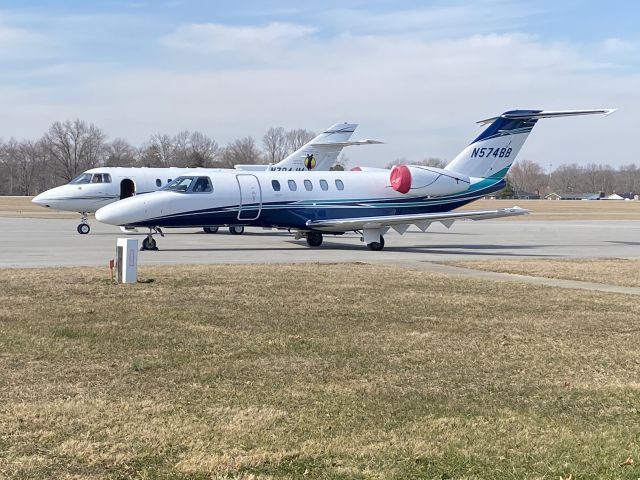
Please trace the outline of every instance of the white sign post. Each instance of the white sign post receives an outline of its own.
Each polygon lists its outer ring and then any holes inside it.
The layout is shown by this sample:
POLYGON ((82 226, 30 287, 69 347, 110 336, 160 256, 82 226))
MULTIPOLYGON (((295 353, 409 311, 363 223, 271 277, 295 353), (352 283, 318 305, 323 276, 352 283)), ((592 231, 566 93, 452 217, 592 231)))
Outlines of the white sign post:
POLYGON ((137 266, 138 244, 138 240, 129 238, 117 238, 116 259, 116 269, 117 275, 116 277, 117 283, 137 283, 137 266))

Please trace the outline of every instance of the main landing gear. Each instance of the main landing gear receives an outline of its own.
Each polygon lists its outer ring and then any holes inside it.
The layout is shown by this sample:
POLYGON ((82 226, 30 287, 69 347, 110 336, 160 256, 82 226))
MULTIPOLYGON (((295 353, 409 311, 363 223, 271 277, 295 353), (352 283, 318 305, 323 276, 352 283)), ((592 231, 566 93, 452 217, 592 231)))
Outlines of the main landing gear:
POLYGON ((381 251, 384 247, 385 243, 384 238, 381 234, 378 242, 372 242, 367 244, 368 248, 373 251, 381 251))
MULTIPOLYGON (((363 232, 357 232, 362 234, 361 241, 366 242, 368 248, 373 251, 379 251, 383 250, 385 243, 384 238, 379 230, 370 231, 368 230, 363 232)), ((308 245, 310 247, 316 248, 321 246, 323 242, 323 233, 313 231, 301 232, 299 231, 296 235, 296 239, 305 238, 308 245)), ((342 234, 340 231, 335 234, 342 234)))
POLYGON ((82 235, 87 235, 90 231, 90 226, 88 223, 88 216, 87 212, 81 212, 81 222, 77 227, 77 232, 82 235))
POLYGON ((306 238, 307 244, 311 247, 320 247, 323 241, 323 236, 321 233, 317 232, 307 232, 306 234, 306 238))
POLYGON ((149 228, 149 232, 147 236, 143 239, 141 248, 139 249, 142 251, 156 251, 158 250, 157 246, 156 241, 153 237, 154 233, 159 233, 163 238, 164 236, 162 230, 158 227, 153 228, 149 228))
MULTIPOLYGON (((233 235, 240 235, 244 233, 244 226, 230 226, 229 229, 229 233, 233 235)), ((219 228, 218 226, 209 226, 207 227, 203 227, 203 231, 206 233, 210 234, 214 234, 218 232, 219 228)))

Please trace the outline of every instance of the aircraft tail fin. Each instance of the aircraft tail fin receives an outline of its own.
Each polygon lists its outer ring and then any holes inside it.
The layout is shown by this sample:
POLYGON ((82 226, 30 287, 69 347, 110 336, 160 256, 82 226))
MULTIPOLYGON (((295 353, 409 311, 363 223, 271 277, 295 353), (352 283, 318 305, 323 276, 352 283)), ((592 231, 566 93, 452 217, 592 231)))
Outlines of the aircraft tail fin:
POLYGON ((269 166, 269 170, 308 170, 312 169, 319 170, 329 170, 334 164, 342 150, 345 146, 361 144, 357 142, 348 142, 359 124, 338 123, 325 130, 299 149, 294 152, 278 163, 269 166))
POLYGON ((480 125, 488 125, 486 129, 469 145, 448 164, 444 169, 461 173, 471 177, 500 179, 505 177, 531 131, 539 119, 582 115, 599 114, 609 115, 616 109, 596 109, 589 110, 546 111, 542 110, 515 110, 506 112, 499 116, 479 121, 480 125))

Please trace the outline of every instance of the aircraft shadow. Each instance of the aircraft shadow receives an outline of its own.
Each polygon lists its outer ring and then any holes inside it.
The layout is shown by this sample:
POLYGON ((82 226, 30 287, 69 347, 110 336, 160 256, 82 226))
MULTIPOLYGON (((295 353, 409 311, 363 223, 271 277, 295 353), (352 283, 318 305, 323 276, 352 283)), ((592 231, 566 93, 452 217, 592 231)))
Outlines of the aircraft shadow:
MULTIPOLYGON (((530 246, 514 245, 475 244, 473 245, 420 245, 404 247, 400 246, 386 246, 383 252, 416 253, 439 255, 484 256, 519 257, 561 257, 564 255, 555 255, 535 253, 530 252, 531 249, 544 248, 548 245, 536 245, 530 246), (519 250, 523 253, 510 252, 506 250, 519 250)), ((224 247, 190 248, 164 248, 159 244, 160 251, 171 252, 235 252, 258 251, 286 251, 293 252, 292 246, 311 250, 302 241, 298 242, 290 240, 285 242, 290 246, 276 247, 256 247, 246 248, 224 247)), ((328 250, 357 251, 367 251, 365 246, 326 241, 317 251, 328 250)))

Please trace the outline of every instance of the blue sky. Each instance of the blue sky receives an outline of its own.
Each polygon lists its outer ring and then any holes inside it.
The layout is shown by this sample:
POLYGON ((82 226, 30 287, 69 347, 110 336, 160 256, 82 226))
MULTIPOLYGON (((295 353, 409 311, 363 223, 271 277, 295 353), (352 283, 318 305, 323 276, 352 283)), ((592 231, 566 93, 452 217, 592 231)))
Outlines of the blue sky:
POLYGON ((317 131, 340 120, 361 123, 356 137, 379 138, 388 142, 385 146, 349 150, 353 164, 380 165, 399 157, 418 160, 430 155, 450 159, 478 133, 474 121, 514 108, 570 108, 617 107, 621 110, 611 117, 541 121, 521 155, 547 165, 576 162, 623 164, 636 162, 631 142, 635 135, 633 115, 640 106, 640 33, 636 24, 640 14, 640 2, 535 1, 372 1, 278 2, 178 0, 174 1, 21 1, 4 1, 0 6, 0 100, 4 109, 0 121, 0 137, 38 137, 56 120, 79 117, 99 125, 111 138, 123 137, 138 145, 157 132, 173 133, 184 129, 204 131, 222 144, 248 134, 259 139, 269 126, 302 127, 317 131))

